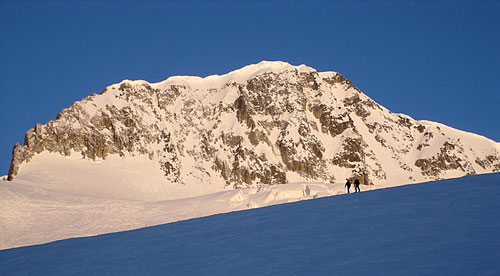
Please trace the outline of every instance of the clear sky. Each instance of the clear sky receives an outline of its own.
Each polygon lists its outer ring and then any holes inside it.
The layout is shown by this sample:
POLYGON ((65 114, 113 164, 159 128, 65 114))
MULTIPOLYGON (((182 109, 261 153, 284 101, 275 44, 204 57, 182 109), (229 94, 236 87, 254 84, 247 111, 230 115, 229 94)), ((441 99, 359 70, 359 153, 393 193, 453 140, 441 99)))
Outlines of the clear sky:
POLYGON ((0 175, 7 174, 13 145, 24 140, 24 133, 38 123, 44 124, 54 119, 60 110, 85 97, 123 79, 142 79, 156 83, 172 75, 199 75, 222 74, 262 60, 283 60, 295 65, 305 64, 321 71, 338 71, 348 78, 367 95, 393 112, 404 113, 418 119, 437 121, 459 129, 476 133, 500 142, 500 1, 223 1, 30 1, 0 1, 0 175))

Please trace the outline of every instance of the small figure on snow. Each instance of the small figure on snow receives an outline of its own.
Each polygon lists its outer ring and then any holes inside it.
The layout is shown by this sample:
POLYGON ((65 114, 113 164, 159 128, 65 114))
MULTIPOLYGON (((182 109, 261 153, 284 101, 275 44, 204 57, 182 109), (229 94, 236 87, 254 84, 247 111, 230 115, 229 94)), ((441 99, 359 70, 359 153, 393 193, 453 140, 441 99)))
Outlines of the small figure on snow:
POLYGON ((347 186, 347 192, 349 195, 350 191, 351 183, 349 179, 347 179, 347 181, 345 185, 346 188, 347 186))
POLYGON ((354 182, 355 192, 360 192, 360 187, 359 189, 360 181, 357 179, 356 178, 354 182))

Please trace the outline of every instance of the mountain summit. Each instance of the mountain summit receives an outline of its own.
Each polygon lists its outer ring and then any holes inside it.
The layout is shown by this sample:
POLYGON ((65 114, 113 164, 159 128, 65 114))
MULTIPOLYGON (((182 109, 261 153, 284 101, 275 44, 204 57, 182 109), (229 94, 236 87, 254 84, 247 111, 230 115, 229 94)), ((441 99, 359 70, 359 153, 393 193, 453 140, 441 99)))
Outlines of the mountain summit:
MULTIPOLYGON (((82 177, 92 178, 95 171, 101 173, 92 180, 93 185, 99 185, 100 181, 131 182, 140 191, 153 194, 160 199, 199 195, 228 188, 302 181, 343 182, 347 178, 359 178, 362 184, 386 185, 417 182, 500 171, 500 144, 481 136, 457 130, 439 123, 415 120, 406 115, 393 113, 371 99, 338 72, 319 72, 305 65, 294 66, 281 61, 263 61, 225 74, 204 77, 186 76, 174 76, 158 83, 125 80, 104 89, 101 94, 87 97, 60 112, 55 120, 26 131, 24 146, 15 144, 8 179, 22 176, 24 172, 40 172, 55 180, 70 172, 60 169, 69 164, 92 164, 92 169, 82 177), (123 169, 118 174, 110 167, 123 169)), ((71 166, 72 170, 78 170, 78 166, 71 166)))

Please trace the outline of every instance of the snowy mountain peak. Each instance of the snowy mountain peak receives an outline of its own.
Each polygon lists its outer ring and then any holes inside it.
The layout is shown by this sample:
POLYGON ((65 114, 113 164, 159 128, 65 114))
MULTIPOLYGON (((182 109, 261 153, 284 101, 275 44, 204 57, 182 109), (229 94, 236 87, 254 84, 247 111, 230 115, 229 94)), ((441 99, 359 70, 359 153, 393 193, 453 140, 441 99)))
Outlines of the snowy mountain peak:
MULTIPOLYGON (((61 111, 56 120, 27 131, 23 147, 18 144, 14 147, 9 179, 34 169, 38 163, 50 177, 60 177, 62 164, 80 164, 81 160, 93 161, 92 170, 101 172, 92 182, 98 186, 106 179, 107 167, 120 168, 113 181, 140 193, 152 194, 160 199, 199 195, 232 187, 238 187, 306 181, 343 182, 347 178, 359 178, 363 184, 388 185, 423 181, 500 171, 500 145, 494 141, 436 123, 416 120, 403 114, 394 114, 371 99, 340 74, 335 72, 319 72, 305 65, 295 66, 281 61, 263 61, 225 74, 204 77, 188 76, 174 76, 158 83, 126 80, 108 87, 99 95, 90 96, 61 111), (46 155, 49 153, 64 156, 66 161, 46 155), (52 162, 60 164, 51 168, 45 166, 52 162)), ((75 171, 84 165, 70 166, 75 171)))
POLYGON ((278 74, 287 71, 296 71, 300 73, 316 72, 316 70, 303 64, 295 66, 283 61, 262 61, 258 63, 245 66, 241 68, 222 75, 212 75, 204 77, 194 76, 172 76, 163 81, 156 83, 148 83, 142 80, 138 80, 134 81, 130 80, 125 80, 117 84, 110 86, 110 88, 114 87, 118 87, 124 83, 127 83, 131 85, 141 85, 146 83, 155 88, 164 88, 170 85, 186 85, 193 88, 202 89, 219 88, 228 83, 233 83, 244 84, 249 80, 261 74, 270 73, 278 74))
POLYGON ((303 64, 296 66, 290 64, 286 62, 280 61, 262 61, 256 64, 248 65, 240 69, 234 71, 228 74, 245 76, 247 80, 252 78, 260 74, 265 73, 273 73, 277 74, 284 71, 288 71, 297 70, 299 73, 316 72, 316 70, 303 64))

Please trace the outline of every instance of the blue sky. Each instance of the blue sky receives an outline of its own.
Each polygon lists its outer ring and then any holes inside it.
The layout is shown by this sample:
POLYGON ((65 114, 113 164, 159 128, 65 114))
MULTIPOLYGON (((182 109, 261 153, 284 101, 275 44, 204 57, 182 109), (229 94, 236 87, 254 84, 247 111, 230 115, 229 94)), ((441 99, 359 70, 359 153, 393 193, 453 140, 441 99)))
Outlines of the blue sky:
POLYGON ((85 97, 123 79, 144 79, 151 82, 161 81, 172 75, 200 75, 222 74, 261 60, 281 60, 296 64, 306 64, 321 71, 331 70, 341 72, 371 98, 394 112, 405 113, 415 118, 436 121, 500 141, 500 107, 500 18, 500 1, 240 1, 198 1, 141 1, 0 1, 0 174, 7 174, 12 147, 17 142, 23 143, 25 132, 37 123, 45 123, 54 119, 60 110, 85 97))

